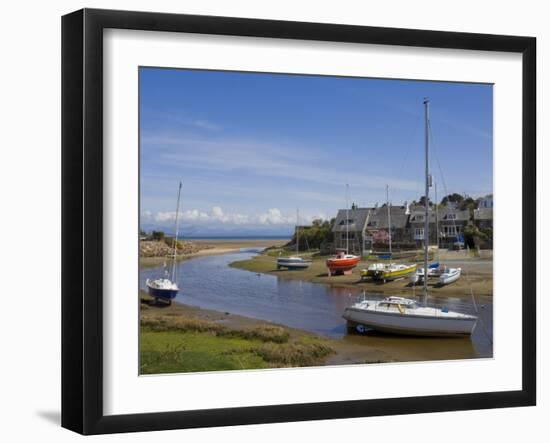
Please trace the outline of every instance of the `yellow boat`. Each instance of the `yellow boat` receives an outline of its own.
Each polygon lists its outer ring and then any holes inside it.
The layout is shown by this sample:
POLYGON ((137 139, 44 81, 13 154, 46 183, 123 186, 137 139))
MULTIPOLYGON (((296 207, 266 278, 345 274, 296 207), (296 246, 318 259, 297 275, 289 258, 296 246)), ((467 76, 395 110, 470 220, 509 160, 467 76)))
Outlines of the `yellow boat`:
POLYGON ((403 264, 390 263, 388 264, 377 264, 378 266, 367 269, 362 271, 361 274, 362 277, 370 277, 375 280, 380 280, 385 282, 405 277, 415 272, 416 272, 417 266, 416 264, 407 265, 403 264))
POLYGON ((371 263, 366 269, 362 269, 360 273, 362 279, 373 278, 378 271, 382 271, 383 270, 390 265, 388 264, 390 263, 382 263, 379 262, 375 263, 371 263))

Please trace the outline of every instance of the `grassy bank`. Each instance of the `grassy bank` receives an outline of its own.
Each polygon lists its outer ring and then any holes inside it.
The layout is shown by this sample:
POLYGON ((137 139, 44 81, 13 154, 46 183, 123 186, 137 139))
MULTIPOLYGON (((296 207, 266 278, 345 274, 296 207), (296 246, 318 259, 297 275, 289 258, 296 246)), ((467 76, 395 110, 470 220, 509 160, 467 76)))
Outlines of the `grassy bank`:
MULTIPOLYGON (((329 276, 325 263, 326 257, 314 257, 311 265, 308 269, 300 270, 277 270, 276 262, 278 254, 272 250, 267 253, 258 255, 248 260, 238 261, 231 263, 232 267, 258 273, 264 273, 284 278, 295 279, 317 283, 326 284, 337 287, 346 287, 364 290, 368 292, 410 295, 414 292, 408 279, 403 279, 383 284, 383 283, 369 280, 363 281, 360 276, 360 270, 365 268, 374 261, 383 261, 378 259, 369 259, 361 261, 351 275, 329 276)), ((434 296, 452 296, 470 299, 470 287, 476 296, 491 297, 493 293, 492 274, 492 259, 480 259, 461 252, 447 253, 445 263, 451 266, 457 266, 463 268, 463 274, 460 280, 448 286, 439 287, 435 279, 429 283, 430 293, 434 296)), ((413 257, 400 261, 407 262, 415 262, 417 257, 413 257)), ((421 289, 414 289, 418 294, 421 289)))
POLYGON ((333 341, 304 332, 257 320, 214 311, 200 309, 174 303, 168 307, 155 306, 142 295, 140 339, 140 373, 148 374, 245 369, 251 369, 310 366, 320 365, 334 350, 331 345, 333 341))

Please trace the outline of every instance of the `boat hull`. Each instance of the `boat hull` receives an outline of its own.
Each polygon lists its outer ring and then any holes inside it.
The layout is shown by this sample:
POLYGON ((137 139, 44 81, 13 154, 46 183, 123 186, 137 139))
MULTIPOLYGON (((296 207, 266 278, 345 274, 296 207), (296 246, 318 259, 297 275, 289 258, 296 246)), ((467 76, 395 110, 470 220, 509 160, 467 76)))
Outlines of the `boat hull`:
POLYGON ((326 260, 326 265, 331 273, 335 273, 349 271, 356 267, 360 260, 359 256, 352 258, 335 258, 326 260))
POLYGON ((460 278, 461 272, 460 268, 458 271, 451 273, 443 273, 439 278, 439 284, 443 285, 447 285, 452 283, 456 281, 460 278))
POLYGON ((398 313, 391 313, 370 311, 349 307, 345 309, 344 317, 348 323, 349 328, 358 325, 362 325, 381 332, 404 335, 427 336, 468 336, 473 332, 477 319, 473 318, 453 318, 421 316, 414 316, 402 315, 398 313))
POLYGON ((148 285, 148 292, 150 296, 156 299, 158 298, 166 300, 172 300, 176 297, 178 293, 178 289, 165 289, 155 288, 148 285))
POLYGON ((277 260, 277 267, 278 269, 285 268, 291 270, 295 270, 306 269, 311 265, 311 261, 292 259, 287 259, 283 258, 277 260))
POLYGON ((376 280, 389 281, 408 276, 416 271, 417 267, 415 264, 411 266, 403 269, 393 270, 381 270, 373 272, 372 278, 376 280))

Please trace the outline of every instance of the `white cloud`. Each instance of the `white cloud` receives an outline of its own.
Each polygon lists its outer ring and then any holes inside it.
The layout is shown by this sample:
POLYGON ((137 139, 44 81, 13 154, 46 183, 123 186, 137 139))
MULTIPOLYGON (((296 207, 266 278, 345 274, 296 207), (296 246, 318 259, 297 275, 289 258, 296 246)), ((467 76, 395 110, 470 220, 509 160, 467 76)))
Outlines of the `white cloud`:
POLYGON ((258 222, 263 225, 269 225, 286 224, 286 221, 283 216, 280 210, 276 208, 268 209, 268 212, 263 214, 258 215, 258 222))
MULTIPOLYGON (((291 227, 296 224, 296 216, 294 213, 284 214, 279 208, 270 208, 265 212, 253 214, 232 213, 224 211, 220 206, 214 206, 211 210, 207 212, 196 209, 192 209, 180 212, 180 221, 193 223, 200 222, 208 225, 245 226, 250 227, 273 226, 286 226, 291 227)), ((175 222, 176 212, 174 211, 152 213, 151 211, 147 210, 142 212, 142 221, 154 222, 165 226, 175 222)), ((304 224, 310 223, 315 219, 326 219, 327 217, 323 214, 301 214, 299 223, 304 224)))

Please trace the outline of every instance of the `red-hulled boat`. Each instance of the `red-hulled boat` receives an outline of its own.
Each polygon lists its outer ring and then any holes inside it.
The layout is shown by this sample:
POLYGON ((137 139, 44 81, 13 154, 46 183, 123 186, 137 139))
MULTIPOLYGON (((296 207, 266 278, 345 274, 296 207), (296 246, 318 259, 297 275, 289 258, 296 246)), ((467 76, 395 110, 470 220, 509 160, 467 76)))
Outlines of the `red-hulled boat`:
POLYGON ((326 260, 326 265, 329 271, 329 275, 336 275, 346 273, 350 271, 357 266, 360 260, 360 257, 346 253, 346 251, 339 251, 335 256, 331 258, 326 260))

